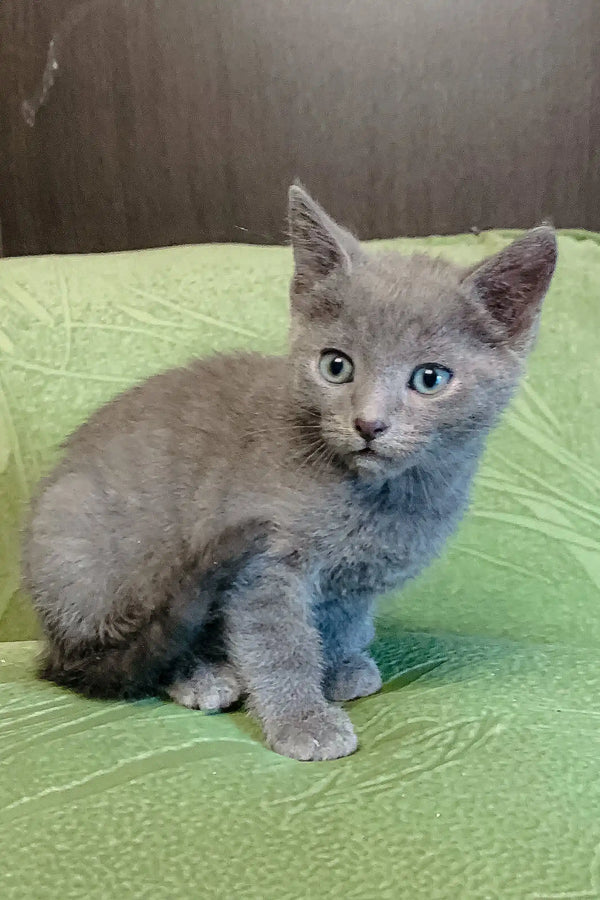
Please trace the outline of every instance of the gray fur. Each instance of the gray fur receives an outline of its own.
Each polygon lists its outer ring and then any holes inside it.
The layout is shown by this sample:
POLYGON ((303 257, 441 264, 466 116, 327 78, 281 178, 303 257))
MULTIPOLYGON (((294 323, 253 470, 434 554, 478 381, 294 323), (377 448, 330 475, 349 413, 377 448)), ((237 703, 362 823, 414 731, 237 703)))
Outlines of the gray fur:
POLYGON ((45 483, 34 504, 25 546, 25 577, 50 642, 44 675, 91 695, 128 697, 161 690, 191 707, 229 706, 243 692, 274 750, 297 759, 327 759, 350 754, 358 745, 346 712, 328 703, 373 693, 382 683, 367 648, 373 636, 373 601, 379 593, 401 586, 425 567, 454 530, 468 503, 469 487, 487 435, 516 387, 556 261, 556 242, 551 227, 534 229, 502 253, 466 274, 443 261, 422 256, 368 255, 348 232, 336 225, 298 185, 290 189, 290 223, 295 262, 289 355, 273 359, 250 354, 214 357, 152 378, 103 407, 67 441, 63 459, 45 483), (447 388, 434 396, 419 395, 408 386, 412 369, 426 362, 443 364, 455 373, 447 388), (341 385, 328 383, 318 371, 319 356, 325 347, 345 352, 355 362, 355 381, 341 385), (376 454, 359 454, 366 444, 353 425, 355 418, 386 421, 390 427, 372 442, 376 454))

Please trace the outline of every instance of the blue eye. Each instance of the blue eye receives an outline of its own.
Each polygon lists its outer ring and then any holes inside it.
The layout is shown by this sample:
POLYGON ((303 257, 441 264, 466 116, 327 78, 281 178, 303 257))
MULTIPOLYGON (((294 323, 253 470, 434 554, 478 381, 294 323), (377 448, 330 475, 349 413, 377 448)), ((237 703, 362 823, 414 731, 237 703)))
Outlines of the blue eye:
POLYGON ((332 350, 325 350, 321 355, 319 363, 319 369, 322 375, 328 382, 336 384, 341 384, 353 381, 354 365, 351 359, 340 351, 332 350))
POLYGON ((425 394, 429 395, 437 393, 447 386, 453 375, 451 371, 445 367, 434 364, 424 364, 414 369, 409 381, 409 387, 421 394, 425 394))

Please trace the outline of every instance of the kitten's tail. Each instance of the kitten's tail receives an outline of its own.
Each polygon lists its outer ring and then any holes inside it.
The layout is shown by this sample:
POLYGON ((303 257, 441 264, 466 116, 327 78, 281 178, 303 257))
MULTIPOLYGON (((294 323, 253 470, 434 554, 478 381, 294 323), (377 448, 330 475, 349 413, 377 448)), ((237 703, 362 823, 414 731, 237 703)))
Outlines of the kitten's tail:
POLYGON ((75 645, 61 638, 50 623, 46 623, 50 641, 39 665, 39 677, 76 691, 90 698, 137 699, 158 694, 184 670, 193 664, 194 652, 200 648, 205 626, 219 615, 219 598, 227 587, 231 586, 250 557, 256 553, 264 542, 266 523, 254 521, 226 530, 205 546, 201 554, 186 571, 175 570, 151 603, 143 603, 140 597, 132 596, 119 613, 109 614, 93 640, 75 645))
POLYGON ((194 641, 206 618, 196 609, 195 621, 187 624, 175 621, 173 616, 156 618, 129 634, 123 634, 121 641, 112 645, 99 642, 95 645, 73 648, 51 641, 41 657, 38 671, 41 678, 71 689, 91 698, 132 700, 154 695, 171 680, 174 672, 184 665, 194 641))
POLYGON ((209 584, 204 584, 203 573, 199 572, 182 577, 171 577, 170 584, 162 586, 161 597, 156 596, 148 603, 140 596, 128 598, 120 612, 116 610, 107 615, 94 637, 75 641, 61 633, 46 621, 49 643, 39 663, 39 677, 76 691, 90 698, 137 699, 155 694, 175 670, 182 666, 211 611, 211 592, 209 584))

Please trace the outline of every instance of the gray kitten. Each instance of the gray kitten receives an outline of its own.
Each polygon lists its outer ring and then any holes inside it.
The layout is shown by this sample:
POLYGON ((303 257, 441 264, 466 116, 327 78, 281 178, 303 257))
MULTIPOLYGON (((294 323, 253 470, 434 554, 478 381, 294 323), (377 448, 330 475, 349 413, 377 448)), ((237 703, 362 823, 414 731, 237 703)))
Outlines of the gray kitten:
POLYGON ((185 706, 204 709, 227 708, 245 695, 274 751, 302 760, 330 759, 353 753, 358 743, 346 712, 329 703, 372 694, 382 682, 367 649, 373 637, 373 598, 415 576, 441 548, 467 507, 469 488, 487 436, 518 382, 556 262, 556 238, 550 226, 538 227, 468 273, 427 256, 370 255, 297 185, 289 193, 291 234, 295 264, 291 293, 290 352, 285 357, 219 356, 161 374, 128 391, 98 411, 67 441, 64 456, 35 501, 25 545, 25 578, 50 643, 42 675, 91 696, 130 698, 163 691, 185 706))

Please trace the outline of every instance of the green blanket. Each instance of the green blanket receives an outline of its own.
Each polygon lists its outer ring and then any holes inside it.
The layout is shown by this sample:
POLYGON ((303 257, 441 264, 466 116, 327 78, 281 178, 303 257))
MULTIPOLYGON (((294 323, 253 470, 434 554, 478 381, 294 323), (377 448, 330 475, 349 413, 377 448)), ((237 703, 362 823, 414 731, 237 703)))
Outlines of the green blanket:
MULTIPOLYGON (((443 558, 402 595, 383 599, 374 651, 387 683, 380 694, 347 705, 361 742, 357 755, 335 762, 302 764, 266 751, 255 724, 242 713, 209 716, 157 701, 129 704, 86 701, 33 678, 36 627, 27 602, 18 592, 18 521, 33 484, 53 460, 59 441, 99 404, 134 381, 192 356, 241 346, 276 352, 285 345, 290 252, 282 248, 203 246, 98 256, 0 260, 0 641, 0 788, 0 889, 3 898, 246 898, 288 900, 319 898, 600 898, 600 432, 598 350, 600 327, 600 236, 581 232, 561 233, 557 274, 546 303, 541 335, 524 387, 489 445, 470 514, 443 558)), ((497 250, 513 236, 509 231, 481 235, 385 242, 404 250, 427 249, 467 264, 497 250)))

